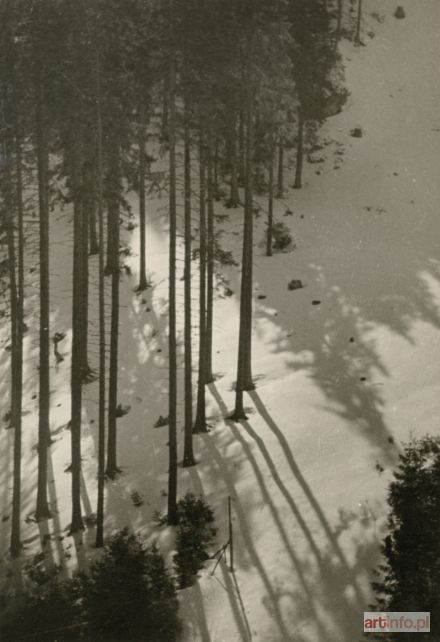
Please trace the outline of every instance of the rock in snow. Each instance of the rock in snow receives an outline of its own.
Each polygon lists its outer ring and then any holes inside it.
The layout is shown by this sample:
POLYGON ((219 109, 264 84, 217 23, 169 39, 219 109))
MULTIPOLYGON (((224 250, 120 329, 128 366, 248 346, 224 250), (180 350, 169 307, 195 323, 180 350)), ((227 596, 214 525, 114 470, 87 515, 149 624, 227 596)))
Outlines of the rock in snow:
POLYGON ((304 287, 302 281, 297 279, 292 279, 288 284, 288 290, 292 291, 298 289, 300 289, 304 287))
POLYGON ((363 137, 364 133, 361 127, 354 127, 350 132, 350 134, 352 137, 359 138, 363 137))

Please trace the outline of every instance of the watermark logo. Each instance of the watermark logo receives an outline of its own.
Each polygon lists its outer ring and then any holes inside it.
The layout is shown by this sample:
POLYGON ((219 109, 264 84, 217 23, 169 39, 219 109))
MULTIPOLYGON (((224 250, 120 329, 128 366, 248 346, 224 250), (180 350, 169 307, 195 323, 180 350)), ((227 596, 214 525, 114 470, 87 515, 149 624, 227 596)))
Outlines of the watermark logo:
POLYGON ((423 633, 430 632, 430 612, 364 612, 364 632, 384 633, 389 632, 395 633, 400 632, 423 633))

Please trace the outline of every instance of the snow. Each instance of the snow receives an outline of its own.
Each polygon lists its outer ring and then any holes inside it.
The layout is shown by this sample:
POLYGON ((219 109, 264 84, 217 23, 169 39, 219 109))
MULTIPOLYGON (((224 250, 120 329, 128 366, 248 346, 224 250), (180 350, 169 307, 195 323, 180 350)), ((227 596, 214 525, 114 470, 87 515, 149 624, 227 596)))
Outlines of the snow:
MULTIPOLYGON (((329 140, 325 164, 306 164, 303 190, 290 190, 286 201, 277 201, 276 216, 291 227, 297 247, 293 252, 266 258, 260 244, 264 231, 263 215, 256 225, 255 293, 268 297, 254 302, 253 365, 257 390, 244 396, 249 419, 236 425, 224 419, 233 406, 237 346, 239 271, 227 268, 234 297, 215 300, 214 370, 219 376, 208 392, 210 433, 195 438, 198 467, 179 470, 179 490, 203 494, 215 509, 219 527, 219 546, 227 540, 227 496, 233 499, 235 575, 222 562, 212 576, 212 561, 196 586, 181 592, 184 642, 354 642, 362 636, 362 613, 371 603, 372 570, 378 566, 386 516, 386 488, 402 442, 411 436, 438 432, 440 365, 440 185, 438 178, 440 151, 440 87, 436 65, 440 52, 440 4, 435 0, 403 1, 407 19, 394 19, 395 1, 365 1, 364 33, 373 28, 375 37, 364 36, 365 47, 342 45, 350 98, 346 111, 328 120, 321 134, 329 140), (287 285, 292 278, 303 280, 305 288, 289 292, 287 285), (350 129, 361 126, 363 138, 350 137, 350 129), (373 10, 386 15, 382 25, 371 16, 373 10), (344 148, 342 164, 334 152, 344 148)), ((151 199, 147 237, 147 264, 154 287, 136 297, 138 230, 126 235, 135 250, 129 262, 134 277, 124 277, 121 292, 119 401, 132 407, 118 423, 119 461, 125 474, 107 485, 107 532, 126 525, 158 540, 165 554, 173 548, 170 528, 156 529, 152 513, 166 509, 167 463, 167 429, 153 427, 160 414, 167 416, 167 226, 163 200, 151 199), (129 496, 134 489, 142 495, 144 504, 135 508, 129 496)), ((63 470, 69 463, 69 336, 58 346, 66 360, 52 371, 51 427, 57 439, 51 449, 49 485, 54 518, 46 524, 22 523, 27 555, 37 551, 45 533, 53 535, 45 546, 48 559, 71 568, 93 556, 94 528, 86 528, 83 540, 68 538, 70 475, 63 470)), ((26 342, 23 484, 23 519, 34 510, 36 477, 37 394, 36 326, 32 327, 26 342)), ((52 331, 69 331, 71 242, 66 211, 52 220, 52 287, 52 331)), ((85 514, 95 513, 97 433, 96 383, 84 387, 83 504, 85 514)), ((12 431, 1 430, 1 519, 10 515, 12 431)), ((242 212, 231 210, 221 244, 238 258, 242 212)), ((92 258, 91 318, 96 317, 96 264, 92 258)), ((97 362, 97 325, 92 323, 90 343, 92 366, 97 362)), ((0 393, 7 398, 7 359, 2 360, 0 393)), ((9 520, 2 522, 0 545, 6 552, 9 520)), ((183 296, 180 282, 179 308, 182 313, 183 296)), ((183 253, 178 251, 181 276, 183 253)))

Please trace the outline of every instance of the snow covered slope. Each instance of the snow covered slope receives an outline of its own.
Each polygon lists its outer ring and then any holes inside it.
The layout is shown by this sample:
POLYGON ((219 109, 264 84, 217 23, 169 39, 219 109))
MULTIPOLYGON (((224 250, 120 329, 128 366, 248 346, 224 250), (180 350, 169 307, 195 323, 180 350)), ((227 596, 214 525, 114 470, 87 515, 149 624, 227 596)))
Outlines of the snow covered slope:
MULTIPOLYGON (((180 488, 202 493, 215 508, 220 529, 219 545, 227 541, 227 496, 232 496, 236 575, 231 575, 223 562, 211 577, 212 563, 196 586, 181 592, 185 642, 357 642, 362 636, 361 615, 371 601, 372 569, 377 566, 386 510, 386 487, 402 441, 411 435, 439 431, 440 389, 440 114, 439 110, 440 6, 437 0, 403 0, 407 19, 395 20, 396 1, 365 0, 364 31, 375 30, 375 38, 365 37, 366 48, 343 44, 350 100, 346 112, 328 120, 323 133, 330 142, 325 163, 306 165, 304 188, 277 202, 276 216, 291 227, 298 249, 266 259, 260 246, 265 224, 260 218, 256 229, 254 356, 256 391, 246 396, 249 420, 235 425, 223 419, 233 407, 238 327, 238 270, 228 270, 235 296, 215 301, 214 370, 219 376, 208 392, 211 433, 196 438, 198 467, 180 470, 180 488), (286 285, 293 278, 303 280, 304 289, 289 292, 286 285), (350 129, 361 126, 364 137, 351 138, 350 129), (372 11, 386 16, 382 25, 373 18, 372 11), (333 150, 345 149, 342 164, 333 150)), ((166 213, 160 200, 150 202, 151 216, 147 231, 148 263, 154 285, 143 297, 135 297, 136 259, 130 261, 134 276, 123 283, 121 295, 120 402, 131 404, 131 412, 119 421, 119 461, 125 474, 107 486, 107 530, 128 524, 148 535, 154 534, 153 511, 164 510, 167 473, 166 428, 153 428, 159 414, 167 415, 166 278, 167 260, 166 213), (144 497, 144 505, 135 508, 129 496, 134 489, 144 497)), ((52 448, 50 490, 55 519, 37 526, 32 520, 35 499, 37 406, 35 332, 27 338, 25 440, 23 492, 23 538, 30 554, 43 542, 48 560, 68 566, 92 556, 93 528, 87 529, 82 542, 65 535, 70 519, 69 435, 69 336, 60 348, 67 358, 52 373, 52 427, 56 441, 52 448)), ((64 213, 53 222, 52 330, 65 332, 70 326, 70 283, 66 281, 71 243, 64 213)), ((83 501, 85 515, 96 511, 97 412, 95 383, 85 387, 83 501)), ((6 551, 10 500, 12 434, 1 430, 1 547, 6 551)), ((222 243, 225 250, 234 247, 237 258, 241 214, 232 210, 222 243)), ((166 527, 157 535, 165 552, 172 547, 172 535, 166 527)), ((96 362, 96 325, 91 324, 91 360, 96 362)), ((138 241, 136 229, 131 236, 135 252, 138 241)), ((6 394, 7 378, 2 376, 2 395, 6 394)))

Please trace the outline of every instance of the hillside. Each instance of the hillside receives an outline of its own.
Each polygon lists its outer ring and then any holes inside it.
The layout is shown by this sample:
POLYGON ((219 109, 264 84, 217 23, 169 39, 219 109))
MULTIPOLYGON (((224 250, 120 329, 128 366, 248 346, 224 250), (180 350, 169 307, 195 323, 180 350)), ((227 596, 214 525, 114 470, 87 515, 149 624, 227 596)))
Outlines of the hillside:
MULTIPOLYGON (((365 0, 364 47, 343 42, 342 50, 350 98, 344 112, 327 120, 320 135, 326 142, 320 163, 306 163, 303 190, 290 190, 285 199, 276 201, 276 218, 290 227, 296 246, 292 252, 264 257, 264 197, 255 229, 253 367, 257 390, 244 396, 249 420, 236 423, 224 420, 233 408, 239 313, 239 267, 224 268, 233 296, 215 298, 214 369, 217 381, 208 387, 210 433, 196 437, 197 467, 179 470, 179 494, 188 489, 205 496, 214 508, 220 530, 219 546, 227 540, 227 497, 232 497, 234 537, 235 575, 222 562, 211 576, 211 561, 197 585, 181 592, 185 642, 357 642, 361 637, 361 615, 371 602, 372 571, 378 565, 385 522, 387 485, 402 443, 412 435, 439 434, 440 396, 440 233, 438 164, 440 157, 440 86, 435 62, 440 57, 440 4, 435 0, 404 1, 405 20, 394 19, 395 1, 365 0), (300 279, 305 287, 291 292, 287 286, 292 279, 300 279), (349 135, 354 127, 362 127, 362 138, 349 135), (382 23, 372 15, 375 11, 386 17, 382 23)), ((167 463, 167 429, 153 427, 160 415, 167 416, 167 220, 163 197, 148 200, 147 269, 154 286, 140 296, 132 292, 137 282, 139 229, 123 232, 133 255, 126 260, 132 273, 121 281, 119 402, 132 408, 118 423, 119 461, 124 474, 107 485, 107 531, 127 525, 157 540, 166 555, 173 547, 172 529, 156 526, 153 513, 166 511, 167 463), (134 506, 130 496, 134 490, 144 498, 142 506, 134 506)), ((92 521, 82 537, 67 535, 70 513, 70 437, 67 425, 70 418, 70 278, 65 275, 71 259, 70 210, 57 211, 53 221, 51 319, 54 330, 68 333, 60 348, 66 360, 52 369, 52 429, 55 441, 51 449, 49 488, 54 520, 37 524, 32 519, 36 475, 37 327, 31 327, 26 339, 23 482, 23 540, 29 556, 43 543, 48 562, 69 568, 94 556, 92 521)), ((85 387, 82 499, 85 516, 96 513, 97 383, 85 387)), ((0 517, 7 524, 10 502, 12 431, 0 431, 2 499, 0 517)), ((219 208, 215 212, 230 217, 217 222, 223 248, 240 260, 238 231, 242 225, 242 211, 219 208)), ((97 361, 97 298, 91 291, 91 356, 97 361)), ((3 359, 0 392, 4 398, 9 383, 3 359)), ((0 534, 1 551, 8 550, 6 527, 0 534)), ((183 308, 179 305, 178 331, 182 332, 183 308)), ((179 378, 179 412, 182 417, 182 386, 179 378)), ((289 185, 293 182, 293 169, 285 172, 289 185)), ((31 311, 35 301, 30 295, 26 310, 31 311)))

